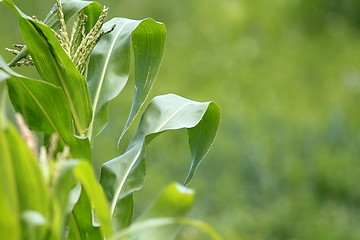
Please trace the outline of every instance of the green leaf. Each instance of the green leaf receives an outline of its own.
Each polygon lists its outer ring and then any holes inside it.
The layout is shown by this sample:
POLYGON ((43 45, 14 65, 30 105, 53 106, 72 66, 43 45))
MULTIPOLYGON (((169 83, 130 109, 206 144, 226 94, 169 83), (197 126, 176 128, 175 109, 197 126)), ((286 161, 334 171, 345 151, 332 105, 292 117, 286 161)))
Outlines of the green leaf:
POLYGON ((6 108, 5 99, 6 94, 5 87, 5 81, 7 77, 7 74, 0 70, 0 140, 0 162, 1 166, 0 171, 0 217, 0 238, 3 239, 15 239, 13 240, 21 239, 21 224, 19 215, 18 196, 16 187, 15 176, 12 164, 12 158, 8 141, 6 141, 5 136, 6 138, 5 131, 7 131, 6 108))
POLYGON ((20 75, 8 68, 5 62, 0 55, 0 66, 7 72, 0 71, 4 79, 7 79, 9 94, 11 101, 16 111, 22 114, 26 122, 31 130, 42 132, 49 135, 56 133, 59 138, 59 142, 62 146, 67 145, 70 147, 71 155, 74 157, 82 157, 91 160, 91 149, 88 139, 81 139, 73 135, 72 130, 71 113, 65 96, 62 90, 53 84, 41 81, 30 79, 20 75))
MULTIPOLYGON (((70 190, 74 188, 77 183, 81 183, 82 189, 86 192, 86 196, 90 203, 91 209, 88 209, 90 212, 85 213, 77 212, 78 213, 88 215, 93 208, 96 214, 96 220, 93 215, 92 221, 93 225, 98 221, 100 225, 100 229, 104 237, 107 238, 112 235, 112 227, 110 217, 110 212, 107 200, 102 189, 100 185, 97 181, 92 168, 90 164, 86 161, 72 160, 66 160, 63 164, 61 173, 56 189, 61 208, 62 208, 64 213, 68 213, 70 209, 67 208, 69 203, 70 195, 70 190)), ((79 226, 89 226, 86 222, 82 224, 81 220, 87 221, 87 217, 81 216, 74 216, 78 222, 79 226)), ((85 211, 87 208, 85 206, 85 211)))
MULTIPOLYGON (((99 8, 101 13, 101 5, 97 2, 90 1, 72 0, 63 0, 62 3, 62 8, 64 15, 65 22, 67 22, 77 15, 80 11, 85 10, 89 13, 91 13, 91 16, 87 15, 89 16, 88 22, 89 20, 89 27, 91 26, 94 20, 94 16, 97 20, 98 16, 96 18, 96 11, 97 13, 99 8)), ((60 23, 58 15, 58 9, 56 4, 54 4, 54 5, 48 14, 45 18, 43 22, 48 26, 54 29, 55 30, 59 30, 60 28, 60 23)))
MULTIPOLYGON (((96 2, 92 2, 94 3, 88 5, 83 9, 83 13, 87 16, 87 19, 85 25, 85 32, 86 34, 90 32, 90 31, 96 23, 102 11, 102 8, 100 4, 96 2)), ((66 19, 65 20, 66 22, 66 19)))
POLYGON ((213 239, 220 240, 221 238, 211 227, 199 221, 184 218, 192 208, 194 201, 194 191, 177 183, 173 183, 168 186, 147 210, 128 228, 121 231, 115 235, 112 240, 128 239, 126 240, 135 239, 160 240, 170 240, 175 238, 182 225, 186 225, 194 227, 202 231, 213 239))
POLYGON ((21 16, 30 19, 30 17, 29 17, 18 8, 17 7, 11 0, 0 0, 0 3, 2 3, 6 6, 13 10, 21 16))
POLYGON ((173 183, 168 186, 154 202, 136 221, 141 221, 152 218, 178 217, 182 217, 186 216, 192 207, 194 202, 195 194, 193 190, 177 183, 173 183))
POLYGON ((16 187, 15 176, 12 164, 12 156, 11 156, 9 143, 6 137, 4 128, 5 122, 1 120, 0 125, 0 162, 1 166, 0 171, 0 212, 1 210, 0 219, 0 239, 21 239, 21 230, 20 221, 18 213, 19 212, 17 191, 16 187))
POLYGON ((47 26, 33 20, 23 14, 10 0, 5 0, 7 5, 18 13, 21 32, 38 71, 43 80, 52 83, 57 86, 61 87, 64 92, 71 111, 76 132, 80 136, 84 136, 87 129, 91 121, 92 115, 92 110, 89 92, 85 81, 69 57, 62 48, 58 40, 55 36, 50 27, 47 26))
POLYGON ((49 134, 56 133, 61 137, 68 139, 73 135, 72 131, 71 114, 69 106, 66 103, 66 98, 62 90, 58 87, 49 83, 37 80, 27 78, 19 74, 8 68, 4 60, 0 56, 0 65, 9 75, 6 76, 9 90, 9 94, 16 111, 21 113, 31 129, 32 130, 49 134))
POLYGON ((49 27, 31 20, 19 17, 19 21, 22 34, 26 44, 33 59, 36 67, 40 75, 44 80, 62 88, 67 98, 71 110, 76 131, 78 135, 83 137, 91 121, 92 114, 90 98, 86 83, 85 81, 69 57, 60 45, 54 34, 49 27))
MULTIPOLYGON (((50 219, 51 215, 50 210, 50 197, 40 168, 34 155, 29 149, 19 135, 14 127, 10 123, 0 124, 0 204, 0 239, 20 239, 21 234, 19 217, 26 211, 35 211, 42 215, 45 219, 50 219)), ((47 230, 45 226, 39 226, 31 233, 38 239, 44 239, 47 230)))
POLYGON ((69 227, 69 235, 68 239, 78 239, 80 240, 85 239, 102 239, 101 234, 99 226, 93 226, 93 219, 92 210, 91 206, 90 201, 85 191, 81 191, 80 197, 76 203, 71 214, 70 219, 71 219, 69 227))
POLYGON ((111 236, 113 232, 112 227, 110 215, 110 211, 106 197, 101 186, 97 181, 95 176, 91 165, 87 162, 81 162, 82 165, 75 170, 75 175, 78 180, 82 185, 90 201, 92 207, 95 211, 97 220, 100 224, 100 229, 104 237, 107 238, 111 236))
POLYGON ((203 117, 201 121, 194 127, 188 129, 189 140, 189 144, 191 152, 191 157, 192 155, 190 170, 188 175, 184 183, 185 186, 190 182, 197 168, 202 160, 209 150, 214 140, 214 138, 217 132, 220 119, 220 108, 215 104, 210 104, 205 115, 203 117))
POLYGON ((116 27, 112 32, 102 37, 92 52, 88 68, 87 79, 93 105, 93 121, 89 129, 89 136, 95 136, 102 131, 108 122, 108 102, 117 96, 122 90, 128 81, 130 69, 130 52, 132 46, 134 54, 135 74, 135 94, 130 114, 123 132, 124 134, 132 122, 149 93, 158 72, 163 55, 166 35, 166 30, 164 25, 151 19, 139 20, 133 20, 121 18, 115 18, 104 24, 103 30, 109 30, 114 24, 116 27))
POLYGON ((134 207, 133 194, 128 194, 125 198, 119 199, 115 206, 117 206, 114 212, 112 217, 113 219, 113 226, 115 230, 119 230, 129 226, 132 223, 134 211, 134 207))
MULTIPOLYGON (((167 187, 148 209, 134 222, 139 222, 154 218, 185 217, 189 212, 193 206, 194 200, 195 195, 193 190, 176 183, 173 183, 167 187)), ((136 234, 137 239, 168 239, 166 240, 174 239, 180 229, 180 225, 171 225, 157 229, 153 229, 136 234)))
POLYGON ((145 111, 142 117, 137 130, 128 147, 124 154, 102 165, 101 172, 100 181, 109 200, 111 200, 111 209, 112 213, 115 211, 118 200, 123 198, 134 191, 140 189, 143 185, 145 174, 144 151, 147 144, 156 136, 165 131, 186 128, 190 129, 195 128, 189 132, 189 142, 193 156, 189 175, 186 180, 187 184, 191 179, 193 173, 203 158, 214 139, 219 124, 220 110, 218 106, 212 102, 207 102, 203 103, 192 101, 172 94, 155 97, 145 111), (194 135, 194 133, 199 133, 199 135, 194 135), (199 131, 200 127, 203 130, 199 131))
MULTIPOLYGON (((12 145, 10 148, 11 161, 15 177, 14 181, 17 186, 17 192, 19 200, 19 207, 20 211, 29 209, 37 211, 47 217, 49 216, 49 205, 45 182, 43 176, 36 159, 33 154, 25 145, 22 139, 18 135, 16 131, 13 127, 9 126, 8 131, 4 131, 7 136, 1 146, 7 146, 12 145)), ((8 182, 4 182, 4 184, 8 184, 8 182)))
MULTIPOLYGON (((95 10, 101 7, 99 3, 90 1, 72 0, 65 0, 61 2, 65 20, 66 23, 81 11, 86 9, 85 14, 88 15, 87 30, 93 21, 93 17, 96 17, 95 10), (86 14, 91 13, 93 14, 86 14)), ((60 30, 60 23, 58 15, 58 9, 56 3, 46 17, 43 22, 48 26, 56 30, 60 30)), ((21 51, 9 64, 10 68, 12 66, 23 58, 28 54, 28 48, 26 47, 21 50, 21 51)), ((14 4, 8 0, 0 1, 12 9, 16 9, 14 4)), ((24 13, 23 16, 27 16, 24 13)))

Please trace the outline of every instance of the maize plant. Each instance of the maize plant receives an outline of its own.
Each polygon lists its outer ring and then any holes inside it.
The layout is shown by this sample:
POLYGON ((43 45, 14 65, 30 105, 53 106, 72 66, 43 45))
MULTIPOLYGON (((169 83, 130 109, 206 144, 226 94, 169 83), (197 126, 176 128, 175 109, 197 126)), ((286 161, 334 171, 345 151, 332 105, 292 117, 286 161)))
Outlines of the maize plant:
POLYGON ((10 0, 2 0, 0 5, 6 6, 17 15, 24 43, 6 49, 16 56, 8 63, 0 56, 0 210, 0 239, 113 239, 175 239, 182 225, 193 226, 212 239, 221 239, 207 224, 186 217, 194 202, 194 191, 187 186, 213 142, 219 125, 220 109, 214 102, 195 102, 173 94, 157 96, 146 106, 136 130, 123 154, 103 164, 98 178, 94 175, 92 152, 96 136, 104 130, 109 120, 109 102, 120 94, 132 73, 135 87, 131 108, 123 131, 119 133, 119 144, 124 144, 121 139, 133 123, 148 96, 158 72, 163 57, 166 35, 165 25, 151 19, 135 20, 120 18, 105 20, 109 9, 94 1, 71 0, 57 0, 45 19, 41 20, 34 16, 28 16, 10 0), (166 131, 187 128, 191 158, 188 174, 182 183, 171 183, 138 218, 133 219, 133 193, 141 189, 145 179, 145 153, 147 145, 156 137, 166 131), (32 79, 16 72, 16 68, 21 66, 34 66, 41 79, 32 79), (7 118, 5 101, 8 97, 16 113, 18 129, 7 118))

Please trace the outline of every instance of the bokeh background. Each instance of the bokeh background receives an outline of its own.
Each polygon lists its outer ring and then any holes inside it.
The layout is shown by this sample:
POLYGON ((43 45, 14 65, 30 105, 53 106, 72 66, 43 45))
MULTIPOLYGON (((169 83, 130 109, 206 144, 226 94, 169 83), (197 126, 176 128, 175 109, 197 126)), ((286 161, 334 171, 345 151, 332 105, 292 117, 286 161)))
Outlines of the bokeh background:
MULTIPOLYGON (((174 93, 199 101, 213 100, 222 107, 222 120, 216 141, 190 186, 197 190, 197 202, 190 216, 207 221, 226 239, 232 240, 313 239, 360 239, 360 41, 360 2, 356 0, 250 0, 151 0, 112 1, 102 0, 101 3, 110 7, 109 17, 119 16, 137 19, 151 17, 166 24, 168 32, 167 45, 162 67, 149 99, 159 94, 174 93)), ((170 181, 184 181, 189 162, 186 131, 167 133, 154 140, 147 150, 147 181, 143 190, 136 194, 137 215, 170 181)), ((103 162, 119 155, 124 149, 116 149, 116 143, 129 110, 134 85, 129 84, 124 91, 111 105, 111 121, 108 128, 97 138, 94 157, 96 169, 103 162)), ((14 14, 0 5, 0 54, 9 61, 12 56, 2 48, 22 42, 14 14)), ((54 2, 46 0, 16 0, 17 4, 28 14, 43 18, 54 2)), ((196 230, 185 228, 180 239, 206 239, 196 230)), ((19 69, 18 71, 33 75, 32 69, 19 69)))

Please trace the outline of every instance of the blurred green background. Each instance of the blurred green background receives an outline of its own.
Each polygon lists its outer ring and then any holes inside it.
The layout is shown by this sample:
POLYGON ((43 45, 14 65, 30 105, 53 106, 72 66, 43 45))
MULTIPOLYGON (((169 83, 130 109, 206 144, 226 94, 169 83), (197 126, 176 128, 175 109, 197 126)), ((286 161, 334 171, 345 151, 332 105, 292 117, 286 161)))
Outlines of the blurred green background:
MULTIPOLYGON (((278 239, 360 239, 360 119, 360 2, 356 0, 189 0, 151 0, 112 1, 104 0, 100 3, 110 6, 109 17, 119 16, 138 19, 151 17, 166 24, 168 31, 167 45, 162 67, 149 99, 159 94, 174 93, 199 101, 215 100, 222 108, 222 120, 216 141, 190 186, 197 190, 197 203, 190 216, 209 222, 225 239, 267 240, 278 239)), ((169 181, 184 181, 190 157, 185 131, 163 134, 148 146, 147 152, 148 176, 144 190, 135 195, 139 214, 169 181)), ((130 83, 121 95, 111 105, 111 121, 108 128, 97 138, 95 150, 96 168, 103 162, 119 155, 123 151, 116 148, 116 143, 129 110, 133 87, 130 83)), ((1 54, 9 61, 12 56, 3 49, 21 41, 14 14, 0 6, 1 54)), ((16 0, 17 4, 28 14, 43 18, 52 5, 52 1, 38 0, 26 1, 16 0)), ((206 239, 196 230, 186 228, 180 239, 206 239)), ((34 74, 32 70, 22 69, 18 71, 34 74)))

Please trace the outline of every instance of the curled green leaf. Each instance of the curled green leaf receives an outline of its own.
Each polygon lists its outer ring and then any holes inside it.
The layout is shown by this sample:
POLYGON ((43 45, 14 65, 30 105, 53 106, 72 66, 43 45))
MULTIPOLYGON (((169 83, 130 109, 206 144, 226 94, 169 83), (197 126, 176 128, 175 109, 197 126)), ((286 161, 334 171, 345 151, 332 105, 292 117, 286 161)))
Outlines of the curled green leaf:
POLYGON ((133 101, 132 108, 122 135, 125 133, 146 99, 158 73, 164 50, 166 35, 166 30, 164 24, 155 21, 151 19, 137 20, 133 20, 122 18, 114 18, 103 25, 103 32, 115 26, 115 29, 110 33, 102 37, 97 45, 92 52, 87 73, 87 81, 89 86, 93 107, 93 121, 89 128, 89 138, 94 137, 102 131, 108 122, 108 107, 109 101, 116 97, 122 90, 128 81, 130 70, 130 51, 132 47, 134 53, 135 89, 135 95, 133 101))
POLYGON ((189 174, 185 181, 186 185, 191 179, 193 174, 210 147, 215 137, 216 131, 218 127, 220 118, 220 109, 215 103, 211 102, 202 103, 193 101, 172 94, 155 97, 149 104, 142 117, 137 130, 124 154, 102 165, 100 181, 108 198, 111 202, 111 208, 112 214, 116 209, 119 199, 123 198, 142 187, 145 175, 145 147, 152 139, 165 131, 185 128, 189 129, 189 141, 192 154, 192 160, 189 174))

